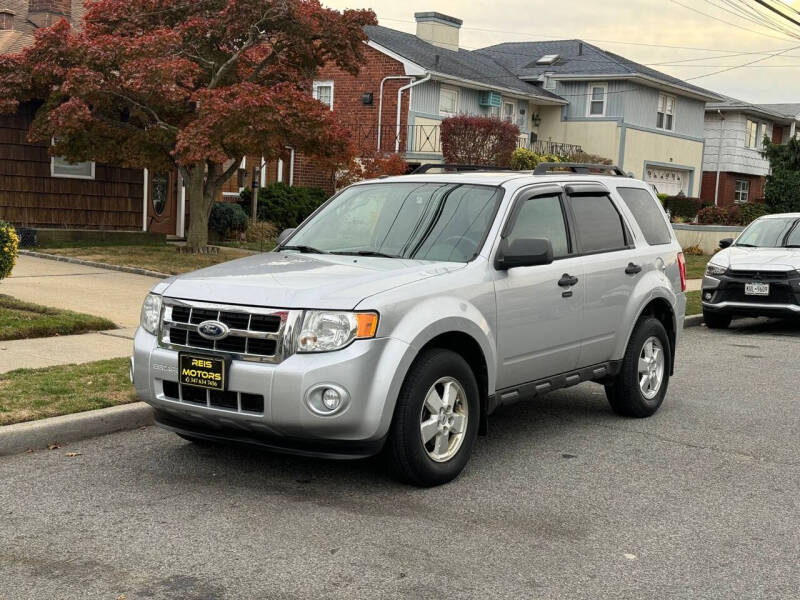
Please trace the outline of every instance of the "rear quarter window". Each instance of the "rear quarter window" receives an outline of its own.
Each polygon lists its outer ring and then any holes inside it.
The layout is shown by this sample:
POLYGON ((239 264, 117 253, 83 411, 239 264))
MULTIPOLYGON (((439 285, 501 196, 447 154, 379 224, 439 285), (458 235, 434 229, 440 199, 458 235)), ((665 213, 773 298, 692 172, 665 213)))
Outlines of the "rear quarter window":
POLYGON ((648 245, 661 245, 671 243, 672 237, 662 209, 655 199, 647 190, 639 188, 616 188, 619 194, 634 217, 643 233, 648 245))

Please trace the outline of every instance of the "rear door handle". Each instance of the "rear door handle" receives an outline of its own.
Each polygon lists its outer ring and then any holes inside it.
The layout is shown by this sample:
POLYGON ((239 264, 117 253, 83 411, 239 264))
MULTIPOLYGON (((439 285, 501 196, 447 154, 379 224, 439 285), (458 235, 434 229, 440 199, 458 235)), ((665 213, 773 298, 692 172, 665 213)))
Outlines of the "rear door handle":
POLYGON ((642 271, 642 267, 633 263, 629 263, 625 270, 625 273, 629 275, 634 275, 638 274, 642 271))
POLYGON ((579 280, 577 277, 570 276, 569 274, 564 274, 557 284, 561 287, 571 287, 577 284, 579 280))

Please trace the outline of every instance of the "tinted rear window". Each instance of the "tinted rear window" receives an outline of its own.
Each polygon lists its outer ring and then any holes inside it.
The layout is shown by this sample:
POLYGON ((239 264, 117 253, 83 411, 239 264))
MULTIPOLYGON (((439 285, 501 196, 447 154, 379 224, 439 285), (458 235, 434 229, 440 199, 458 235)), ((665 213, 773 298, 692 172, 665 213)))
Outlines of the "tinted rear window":
POLYGON ((662 210, 649 192, 640 188, 618 188, 618 192, 638 223, 648 244, 653 245, 667 244, 671 242, 671 235, 662 210))
POLYGON ((570 196, 570 201, 576 221, 576 230, 583 253, 591 253, 623 249, 627 246, 625 234, 621 218, 610 198, 604 195, 570 196))

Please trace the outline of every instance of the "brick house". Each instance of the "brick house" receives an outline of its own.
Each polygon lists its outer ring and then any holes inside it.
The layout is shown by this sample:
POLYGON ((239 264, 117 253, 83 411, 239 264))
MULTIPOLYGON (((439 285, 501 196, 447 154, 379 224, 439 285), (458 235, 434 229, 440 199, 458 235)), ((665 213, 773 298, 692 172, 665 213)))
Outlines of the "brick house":
POLYGON ((795 136, 800 110, 800 105, 757 105, 732 98, 725 98, 723 102, 710 103, 706 106, 705 125, 705 144, 703 162, 703 177, 700 198, 706 203, 724 207, 751 202, 763 201, 766 178, 770 171, 770 164, 761 154, 762 143, 765 137, 776 143, 784 143, 795 136))

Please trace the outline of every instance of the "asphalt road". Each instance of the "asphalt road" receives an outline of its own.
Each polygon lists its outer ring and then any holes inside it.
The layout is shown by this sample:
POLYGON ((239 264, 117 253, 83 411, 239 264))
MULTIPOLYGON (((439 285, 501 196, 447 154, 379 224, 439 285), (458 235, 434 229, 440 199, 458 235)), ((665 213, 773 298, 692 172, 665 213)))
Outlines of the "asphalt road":
POLYGON ((224 447, 197 447, 154 428, 109 436, 50 451, 0 459, 0 596, 1 600, 48 599, 137 599, 512 598, 562 599, 653 598, 800 599, 800 490, 798 362, 800 326, 750 324, 728 333, 689 329, 680 348, 679 368, 662 411, 650 420, 623 420, 612 415, 599 386, 585 385, 503 411, 492 419, 490 437, 480 439, 470 465, 460 479, 448 486, 427 490, 404 487, 385 477, 377 461, 327 462, 224 447))

